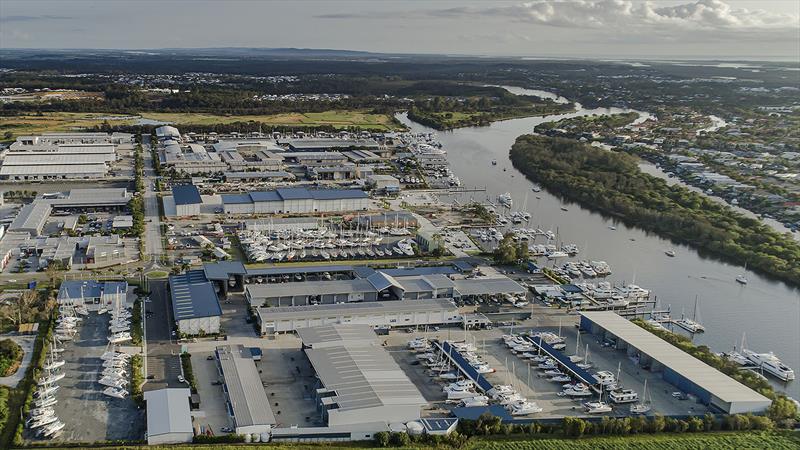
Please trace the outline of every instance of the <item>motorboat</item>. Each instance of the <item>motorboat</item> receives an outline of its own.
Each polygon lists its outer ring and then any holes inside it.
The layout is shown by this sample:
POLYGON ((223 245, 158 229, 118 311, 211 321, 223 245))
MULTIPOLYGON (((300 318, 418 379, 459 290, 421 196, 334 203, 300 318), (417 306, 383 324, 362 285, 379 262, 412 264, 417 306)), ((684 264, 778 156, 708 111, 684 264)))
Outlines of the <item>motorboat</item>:
POLYGON ((108 387, 103 392, 105 395, 116 398, 123 399, 128 395, 128 391, 122 388, 108 387))
POLYGON ((665 251, 665 254, 670 257, 675 257, 676 255, 675 251, 670 249, 665 251))
POLYGON ((571 397, 585 397, 593 395, 592 391, 583 383, 576 383, 578 384, 566 386, 560 394, 564 396, 571 397))
POLYGON ((480 374, 493 373, 495 372, 495 369, 491 367, 488 363, 482 363, 478 364, 474 364, 472 365, 475 370, 480 374))
POLYGON ((127 385, 127 381, 123 379, 115 377, 109 376, 103 376, 99 381, 100 384, 109 387, 121 388, 127 385))
POLYGON ((628 403, 635 402, 639 400, 639 396, 636 392, 631 389, 618 389, 609 392, 608 397, 611 402, 617 404, 624 403, 628 403))
POLYGON ((458 382, 450 384, 443 389, 443 391, 447 396, 448 399, 455 400, 459 400, 476 396, 476 393, 472 389, 473 385, 471 381, 463 380, 458 382))
POLYGON ((507 208, 512 208, 513 204, 513 200, 510 193, 506 192, 506 193, 499 195, 497 199, 500 204, 501 205, 507 208))
POLYGON ((489 398, 483 395, 479 395, 473 397, 462 399, 461 404, 465 407, 476 407, 487 406, 489 402, 489 398))
POLYGON ((515 392, 512 393, 507 393, 501 394, 496 397, 497 402, 502 405, 508 405, 516 402, 523 401, 526 399, 519 394, 515 392))
POLYGON ((744 285, 748 284, 748 281, 744 274, 740 274, 735 278, 736 282, 740 283, 740 284, 744 285))
POLYGON ((549 381, 562 383, 571 381, 570 377, 566 375, 558 375, 550 378, 549 377, 549 381))
POLYGON ((742 354, 758 368, 784 381, 795 380, 795 375, 794 371, 783 363, 773 352, 759 353, 746 349, 742 349, 742 354))
POLYGON ((121 332, 123 333, 114 334, 108 337, 108 341, 111 343, 119 343, 131 340, 132 338, 131 334, 127 332, 121 332))
POLYGON ((558 369, 557 368, 555 369, 551 369, 545 370, 544 374, 548 376, 555 376, 566 375, 558 369))
POLYGON ((523 401, 521 402, 515 403, 508 405, 507 409, 512 416, 521 416, 533 414, 541 412, 543 409, 534 402, 523 401))
POLYGON ((612 407, 606 403, 601 401, 596 401, 594 402, 585 402, 583 405, 585 409, 588 414, 600 414, 610 412, 612 411, 612 407))
POLYGON ((720 355, 728 360, 742 366, 751 364, 750 360, 742 354, 734 350, 730 352, 724 352, 720 355))
POLYGON ((594 374, 595 379, 597 380, 600 385, 607 386, 616 383, 616 379, 613 373, 606 371, 599 371, 594 374))
POLYGON ((126 375, 126 371, 120 368, 107 368, 102 371, 101 375, 103 376, 116 377, 120 378, 125 376, 126 375))
POLYGON ((486 393, 494 398, 502 394, 511 394, 517 392, 511 386, 507 385, 495 385, 486 393))

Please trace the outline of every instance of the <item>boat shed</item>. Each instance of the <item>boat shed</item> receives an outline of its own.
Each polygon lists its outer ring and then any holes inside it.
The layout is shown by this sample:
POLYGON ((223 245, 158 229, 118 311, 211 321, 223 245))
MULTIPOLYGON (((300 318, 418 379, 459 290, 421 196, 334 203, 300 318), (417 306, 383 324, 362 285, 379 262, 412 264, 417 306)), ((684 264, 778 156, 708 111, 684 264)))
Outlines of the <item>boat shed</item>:
POLYGON ((181 333, 189 335, 208 334, 215 334, 220 332, 220 319, 222 311, 213 284, 208 280, 202 270, 192 270, 182 274, 169 276, 169 284, 174 318, 181 333))
POLYGON ((257 368, 248 349, 241 345, 217 346, 215 354, 224 380, 224 392, 227 404, 227 409, 233 420, 236 434, 255 433, 267 433, 276 425, 277 421, 272 411, 257 368))
POLYGON ((616 339, 616 348, 625 351, 630 357, 639 357, 639 364, 653 372, 660 373, 664 380, 685 392, 696 396, 703 404, 727 414, 764 412, 771 404, 771 400, 676 347, 652 333, 611 311, 597 311, 595 312, 581 312, 580 328, 604 339, 616 339))
POLYGON ((325 326, 318 330, 299 329, 297 335, 310 341, 303 340, 304 351, 318 377, 315 393, 315 400, 328 426, 338 426, 369 423, 378 419, 388 423, 416 421, 420 419, 421 410, 427 403, 416 386, 409 379, 394 359, 375 339, 353 339, 359 337, 374 334, 368 325, 341 325, 325 326))
POLYGON ((33 202, 22 207, 16 217, 10 225, 7 231, 27 232, 32 236, 39 236, 42 232, 45 225, 52 211, 52 207, 49 204, 40 202, 33 202))
POLYGON ((344 303, 321 305, 256 308, 261 335, 271 335, 291 332, 303 328, 346 323, 366 325, 370 327, 419 327, 458 324, 462 323, 463 318, 452 301, 445 299, 431 299, 427 300, 412 300, 357 303, 344 303))
POLYGON ((196 186, 192 185, 178 185, 172 187, 173 197, 176 209, 176 215, 181 217, 186 216, 195 216, 200 214, 200 206, 202 203, 202 199, 196 186))
POLYGON ((192 442, 194 435, 190 410, 189 398, 192 392, 187 388, 167 388, 144 392, 144 398, 147 403, 146 413, 147 417, 147 445, 157 445, 187 443, 192 442))

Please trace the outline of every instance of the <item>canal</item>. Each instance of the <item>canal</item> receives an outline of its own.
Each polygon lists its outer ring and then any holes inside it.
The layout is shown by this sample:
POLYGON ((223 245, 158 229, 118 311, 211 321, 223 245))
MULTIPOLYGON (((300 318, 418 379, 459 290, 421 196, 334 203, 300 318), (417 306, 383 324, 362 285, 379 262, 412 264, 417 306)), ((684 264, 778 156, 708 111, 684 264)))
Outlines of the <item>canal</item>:
MULTIPOLYGON (((572 113, 500 121, 485 127, 464 128, 445 132, 440 132, 413 122, 403 114, 397 117, 415 133, 432 132, 437 134, 453 171, 465 187, 485 187, 487 192, 458 194, 452 198, 461 202, 495 200, 500 193, 510 192, 514 201, 514 210, 523 209, 533 215, 527 227, 558 232, 558 241, 577 244, 581 251, 575 259, 606 260, 614 272, 606 279, 616 284, 633 283, 651 290, 657 298, 659 307, 670 307, 674 318, 679 318, 683 310, 691 318, 696 295, 699 299, 699 318, 707 332, 693 336, 695 343, 709 346, 715 352, 730 351, 746 332, 747 348, 760 352, 773 351, 789 366, 800 372, 800 290, 710 257, 702 256, 695 250, 621 223, 545 192, 532 192, 534 184, 512 166, 509 157, 509 149, 519 135, 531 133, 536 124, 568 117, 596 114, 609 114, 631 111, 619 108, 585 109, 578 105, 578 109, 572 113), (745 273, 749 283, 744 287, 735 281, 736 275, 745 273), (673 249, 676 255, 673 259, 665 255, 667 249, 673 249)), ((768 376, 776 388, 800 399, 800 382, 781 383, 768 376)), ((542 95, 542 91, 533 91, 515 87, 507 87, 514 94, 542 95)), ((640 113, 642 119, 648 113, 640 113)))

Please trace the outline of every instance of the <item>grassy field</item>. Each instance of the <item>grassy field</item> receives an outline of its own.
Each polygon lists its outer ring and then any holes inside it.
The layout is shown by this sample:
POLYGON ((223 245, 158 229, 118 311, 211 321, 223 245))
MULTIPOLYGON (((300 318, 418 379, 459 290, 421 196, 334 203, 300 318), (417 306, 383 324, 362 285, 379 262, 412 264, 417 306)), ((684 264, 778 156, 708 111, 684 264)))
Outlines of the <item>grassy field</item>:
POLYGON ((146 275, 149 279, 156 279, 167 278, 168 274, 166 271, 150 271, 152 272, 147 272, 146 275))
MULTIPOLYGON (((292 113, 272 115, 218 115, 202 113, 142 113, 140 118, 179 124, 194 124, 203 125, 255 121, 269 125, 304 126, 331 126, 339 128, 345 128, 353 126, 371 130, 391 130, 397 127, 390 116, 382 114, 372 114, 361 111, 340 110, 315 113, 292 113)), ((58 112, 39 115, 27 115, 0 117, 0 137, 9 130, 14 136, 57 131, 75 131, 100 125, 105 121, 113 125, 135 125, 139 120, 138 116, 108 113, 80 113, 58 112)))
MULTIPOLYGON (((797 433, 778 432, 746 433, 731 433, 726 432, 709 434, 680 434, 641 435, 626 437, 589 437, 578 439, 482 439, 474 438, 463 448, 471 450, 633 450, 726 450, 731 449, 742 450, 747 449, 794 450, 800 446, 800 438, 797 433)), ((368 442, 349 443, 307 444, 251 444, 247 445, 225 444, 186 446, 155 446, 147 448, 154 450, 195 450, 204 448, 218 450, 300 450, 343 449, 354 448, 368 450, 378 450, 368 442)), ((390 449, 401 450, 445 449, 451 447, 432 447, 419 445, 411 445, 407 447, 389 447, 390 449)), ((119 449, 133 449, 142 447, 113 447, 119 449)))

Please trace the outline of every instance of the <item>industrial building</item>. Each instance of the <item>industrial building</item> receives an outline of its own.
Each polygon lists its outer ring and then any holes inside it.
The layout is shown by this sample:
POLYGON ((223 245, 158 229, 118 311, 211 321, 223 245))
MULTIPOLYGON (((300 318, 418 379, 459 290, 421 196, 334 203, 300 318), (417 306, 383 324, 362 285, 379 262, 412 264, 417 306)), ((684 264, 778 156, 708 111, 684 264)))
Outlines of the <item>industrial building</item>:
POLYGON ((200 206, 203 202, 197 187, 193 185, 179 185, 171 187, 176 210, 176 215, 180 217, 191 216, 195 216, 200 214, 200 206))
POLYGON ((284 171, 254 171, 232 172, 223 172, 224 179, 229 182, 248 182, 279 181, 290 181, 295 180, 296 177, 291 173, 284 171))
POLYGON ((607 341, 615 342, 615 347, 626 352, 629 357, 637 359, 639 365, 655 373, 660 373, 663 379, 686 393, 696 396, 700 402, 726 414, 752 413, 764 412, 771 404, 771 400, 753 390, 617 314, 609 311, 581 312, 580 328, 600 337, 607 341))
POLYGON ((463 318, 452 301, 445 299, 430 299, 428 300, 417 300, 361 303, 344 303, 320 305, 273 307, 265 308, 260 306, 256 310, 262 336, 296 331, 301 328, 341 324, 358 324, 373 327, 409 327, 463 324, 463 318))
POLYGON ((443 273, 427 272, 379 270, 364 268, 355 272, 355 277, 351 279, 302 281, 273 284, 248 284, 245 289, 245 297, 252 306, 296 306, 350 302, 366 302, 446 298, 450 299, 457 298, 504 294, 524 294, 526 289, 507 277, 487 278, 453 279, 443 273))
POLYGON ((169 286, 174 318, 181 333, 187 335, 217 334, 220 330, 220 319, 222 312, 214 287, 209 281, 202 270, 192 270, 182 274, 169 276, 169 286))
POLYGON ((39 236, 52 212, 52 208, 49 204, 41 202, 35 202, 25 205, 20 209, 17 215, 7 229, 11 232, 26 232, 33 236, 39 236))
POLYGON ((112 163, 117 160, 116 148, 118 143, 131 143, 131 134, 110 135, 103 133, 57 133, 38 136, 21 136, 11 145, 0 166, 0 179, 20 181, 38 181, 72 179, 99 179, 105 177, 112 163))
POLYGON ((336 139, 330 138, 328 139, 300 139, 290 140, 286 142, 290 150, 294 152, 321 152, 333 150, 342 150, 359 149, 376 151, 380 149, 380 145, 373 139, 336 139))
POLYGON ((388 193, 396 193, 400 191, 400 183, 398 179, 393 176, 389 175, 374 174, 367 177, 367 186, 377 191, 388 193))
POLYGON ((146 410, 147 428, 147 445, 158 445, 188 443, 192 442, 194 436, 189 399, 191 395, 190 389, 184 388, 167 388, 144 392, 144 396, 147 406, 146 410))
POLYGON ((358 168, 354 163, 348 162, 327 166, 314 166, 308 167, 306 173, 309 179, 314 180, 329 180, 333 181, 348 180, 358 178, 358 168))
POLYGON ((128 133, 117 133, 109 134, 101 132, 46 132, 39 135, 27 136, 18 136, 15 143, 11 145, 11 151, 25 151, 20 149, 27 147, 67 144, 128 144, 133 142, 133 135, 128 133))
POLYGON ((221 172, 228 169, 228 165, 221 160, 220 155, 215 152, 208 152, 201 144, 189 144, 182 147, 177 141, 171 140, 165 140, 160 147, 159 154, 160 161, 163 167, 167 169, 173 169, 178 172, 191 174, 221 172))
POLYGON ((220 373, 224 380, 223 391, 226 397, 227 409, 234 423, 234 430, 236 434, 255 433, 269 433, 271 429, 277 422, 263 387, 259 372, 249 350, 241 345, 218 346, 215 353, 220 373))
POLYGON ((312 167, 335 166, 344 164, 348 162, 348 158, 343 154, 336 152, 287 152, 282 154, 285 162, 307 167, 312 167))
POLYGON ((178 129, 172 126, 164 125, 166 126, 161 126, 155 129, 156 134, 158 141, 165 140, 174 140, 181 141, 181 135, 178 129))
POLYGON ((275 153, 263 150, 257 150, 246 152, 243 150, 236 151, 230 150, 219 151, 216 152, 220 155, 221 160, 229 166, 231 170, 236 171, 254 170, 263 171, 280 171, 283 167, 284 157, 275 153))
POLYGON ((404 423, 420 419, 421 410, 427 403, 417 388, 408 378, 393 358, 378 344, 376 335, 368 325, 354 325, 350 324, 297 329, 304 351, 318 377, 315 395, 319 410, 329 427, 350 426, 373 422, 379 420, 388 423, 404 423))
POLYGON ((295 188, 281 188, 276 190, 253 192, 241 194, 221 195, 225 214, 265 214, 288 213, 292 214, 309 213, 358 211, 367 210, 370 204, 368 196, 364 191, 356 189, 317 189, 295 188))
POLYGON ((128 284, 124 281, 108 281, 104 282, 100 281, 80 280, 64 280, 61 284, 58 292, 57 301, 60 306, 85 306, 90 310, 96 310, 102 307, 107 307, 117 302, 124 307, 127 300, 127 294, 128 284))

